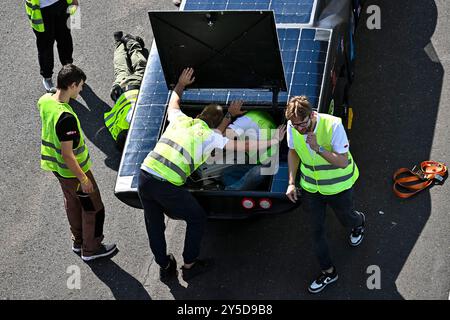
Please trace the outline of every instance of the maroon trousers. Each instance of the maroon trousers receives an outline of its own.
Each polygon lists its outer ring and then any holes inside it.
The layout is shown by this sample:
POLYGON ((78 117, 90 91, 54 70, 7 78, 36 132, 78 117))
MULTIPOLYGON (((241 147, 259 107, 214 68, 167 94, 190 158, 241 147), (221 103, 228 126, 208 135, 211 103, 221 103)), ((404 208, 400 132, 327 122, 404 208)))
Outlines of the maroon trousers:
POLYGON ((86 172, 86 174, 94 185, 94 190, 88 197, 92 203, 92 208, 84 209, 76 192, 79 187, 79 181, 75 178, 67 178, 57 177, 61 186, 64 196, 65 207, 72 235, 73 245, 76 247, 81 247, 83 256, 91 256, 100 248, 103 237, 103 227, 105 215, 104 206, 102 202, 99 190, 91 171, 86 172))

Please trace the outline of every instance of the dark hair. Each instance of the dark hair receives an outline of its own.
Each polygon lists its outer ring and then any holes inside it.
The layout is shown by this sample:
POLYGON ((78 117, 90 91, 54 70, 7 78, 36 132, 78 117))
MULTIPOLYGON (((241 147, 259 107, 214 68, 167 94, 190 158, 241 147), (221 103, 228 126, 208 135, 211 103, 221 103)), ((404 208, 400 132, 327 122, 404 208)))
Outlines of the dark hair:
POLYGON ((220 124, 223 118, 223 110, 221 106, 217 104, 209 104, 211 105, 207 105, 197 117, 207 123, 208 126, 213 129, 217 128, 220 124))
POLYGON ((72 64, 68 64, 63 66, 61 70, 59 72, 57 78, 57 88, 59 89, 66 90, 75 82, 77 86, 82 80, 85 82, 87 78, 84 72, 78 67, 72 64))

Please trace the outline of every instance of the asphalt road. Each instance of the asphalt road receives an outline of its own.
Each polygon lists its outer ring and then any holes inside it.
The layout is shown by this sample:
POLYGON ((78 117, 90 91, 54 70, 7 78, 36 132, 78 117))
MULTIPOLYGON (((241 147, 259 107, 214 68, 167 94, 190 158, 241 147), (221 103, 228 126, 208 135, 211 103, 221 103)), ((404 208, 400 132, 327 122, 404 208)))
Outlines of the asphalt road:
MULTIPOLYGON (((141 35, 149 46, 152 36, 146 11, 153 9, 176 10, 170 0, 81 1, 81 29, 73 30, 75 63, 86 70, 88 87, 76 105, 94 164, 93 169, 106 207, 105 242, 116 241, 120 250, 112 259, 86 264, 70 250, 70 236, 60 189, 55 177, 39 169, 40 123, 36 102, 42 93, 34 35, 26 20, 23 6, 7 1, 2 6, 0 25, 3 35, 0 47, 2 93, 0 108, 0 166, 0 299, 324 299, 448 299, 450 288, 450 183, 434 187, 409 200, 398 200, 391 192, 391 176, 396 169, 430 159, 449 162, 450 81, 448 76, 450 69, 450 2, 443 0, 365 1, 381 7, 381 31, 365 28, 366 13, 357 35, 357 57, 355 82, 350 94, 355 114, 351 140, 351 151, 360 168, 361 176, 356 188, 356 207, 366 212, 367 220, 366 238, 359 248, 350 248, 347 243, 347 235, 331 213, 327 221, 330 245, 340 278, 323 293, 312 296, 305 289, 319 270, 310 246, 311 231, 301 210, 273 217, 242 221, 212 221, 208 223, 201 253, 216 258, 216 268, 188 285, 183 282, 169 287, 158 280, 158 269, 149 250, 142 211, 128 207, 115 198, 113 192, 119 156, 102 126, 102 114, 111 104, 109 90, 112 82, 113 32, 119 30, 141 35), (369 289, 366 284, 374 266, 378 267, 381 275, 379 289, 369 289), (80 269, 80 289, 69 289, 67 283, 72 273, 66 272, 80 269)), ((168 248, 181 261, 185 224, 169 219, 167 228, 168 248)))

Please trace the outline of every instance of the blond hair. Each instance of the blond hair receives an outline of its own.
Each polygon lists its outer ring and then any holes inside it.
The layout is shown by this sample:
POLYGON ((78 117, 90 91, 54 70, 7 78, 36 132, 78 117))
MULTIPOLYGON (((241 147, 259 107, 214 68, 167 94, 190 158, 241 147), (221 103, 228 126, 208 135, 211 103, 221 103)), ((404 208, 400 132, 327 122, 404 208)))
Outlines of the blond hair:
POLYGON ((289 101, 286 107, 285 116, 287 120, 291 120, 294 118, 300 118, 298 119, 303 120, 312 114, 312 107, 308 100, 309 99, 305 96, 293 96, 289 101))

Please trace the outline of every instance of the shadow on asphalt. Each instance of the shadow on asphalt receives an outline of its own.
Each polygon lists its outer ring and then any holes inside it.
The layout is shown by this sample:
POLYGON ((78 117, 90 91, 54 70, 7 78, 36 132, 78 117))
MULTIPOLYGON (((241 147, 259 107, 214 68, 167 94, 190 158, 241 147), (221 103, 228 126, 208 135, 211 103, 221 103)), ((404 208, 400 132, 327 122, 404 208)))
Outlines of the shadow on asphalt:
POLYGON ((305 289, 318 273, 319 268, 311 247, 311 234, 302 209, 282 215, 250 221, 210 221, 203 242, 202 255, 215 258, 216 262, 214 270, 193 280, 187 288, 172 288, 174 299, 404 299, 397 287, 399 276, 430 215, 431 209, 430 195, 428 189, 405 201, 393 196, 391 176, 399 167, 410 167, 430 158, 444 74, 442 64, 433 62, 423 49, 429 44, 437 23, 437 9, 434 1, 380 0, 366 2, 366 6, 377 3, 381 8, 382 30, 370 30, 364 25, 368 15, 364 13, 356 36, 357 54, 354 83, 352 87, 350 100, 355 113, 353 130, 350 135, 352 154, 360 169, 360 178, 355 187, 355 208, 366 212, 367 222, 366 236, 361 246, 352 249, 348 244, 348 234, 330 211, 327 218, 328 240, 333 259, 339 274, 339 280, 318 295, 309 295, 305 289), (366 269, 372 265, 379 266, 381 273, 381 290, 368 290, 367 283, 370 274, 366 269))
POLYGON ((136 279, 114 262, 108 258, 96 260, 88 263, 89 266, 95 275, 104 283, 109 287, 113 295, 116 300, 151 300, 150 296, 142 284, 136 279))
POLYGON ((89 140, 106 155, 105 164, 114 171, 117 171, 119 167, 121 158, 121 152, 117 149, 114 141, 104 123, 104 113, 110 110, 112 106, 110 106, 96 95, 89 85, 85 84, 80 94, 87 106, 85 106, 75 100, 71 100, 70 104, 78 116, 84 133, 88 140, 89 140))

